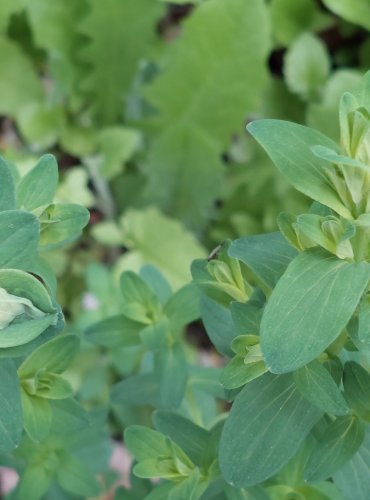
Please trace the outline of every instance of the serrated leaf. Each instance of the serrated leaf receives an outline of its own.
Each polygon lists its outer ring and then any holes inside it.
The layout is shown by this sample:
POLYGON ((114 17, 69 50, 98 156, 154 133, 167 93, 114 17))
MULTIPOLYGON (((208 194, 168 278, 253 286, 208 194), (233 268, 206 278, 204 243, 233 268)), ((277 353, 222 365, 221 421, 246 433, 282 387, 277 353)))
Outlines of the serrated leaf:
POLYGON ((293 376, 295 384, 305 399, 325 412, 334 415, 343 415, 349 412, 348 406, 340 390, 327 369, 318 361, 314 361, 294 372, 293 376))
POLYGON ((296 93, 305 99, 310 100, 320 95, 324 85, 329 75, 330 67, 330 61, 328 52, 325 45, 318 38, 311 34, 305 33, 294 42, 285 56, 284 63, 284 72, 287 85, 292 92, 296 93))
POLYGON ((238 395, 235 400, 229 416, 226 421, 220 443, 220 464, 224 479, 234 487, 245 487, 255 485, 270 477, 282 468, 295 453, 313 426, 319 419, 322 413, 303 398, 299 393, 289 375, 277 376, 270 374, 266 374, 261 377, 247 384, 238 395))
POLYGON ((352 218, 350 212, 342 203, 338 195, 330 183, 326 174, 327 162, 315 156, 311 150, 311 146, 322 145, 338 152, 338 147, 333 141, 319 132, 300 125, 279 120, 257 120, 248 125, 248 130, 262 146, 266 151, 279 170, 296 189, 317 201, 331 208, 341 215, 346 218, 352 218), (289 136, 289 141, 285 140, 289 136))
POLYGON ((15 43, 0 36, 0 58, 2 62, 2 71, 4 76, 0 82, 0 113, 3 115, 8 115, 16 117, 20 110, 29 103, 41 99, 43 94, 40 78, 38 76, 32 63, 23 52, 16 43, 15 43), (26 79, 23 77, 27 75, 26 79))
POLYGON ((87 38, 87 42, 80 52, 80 59, 93 67, 84 82, 85 91, 93 107, 93 111, 97 118, 105 124, 111 124, 123 115, 124 98, 130 87, 138 68, 139 61, 147 55, 156 40, 156 25, 164 8, 157 2, 150 0, 143 0, 139 3, 131 0, 108 0, 103 4, 98 0, 88 0, 88 12, 80 24, 80 32, 87 38))
POLYGON ((131 251, 117 263, 117 269, 123 270, 127 269, 139 271, 143 264, 151 264, 159 268, 172 286, 176 289, 188 283, 191 278, 189 269, 191 261, 195 258, 205 257, 205 251, 192 234, 183 227, 181 223, 162 214, 156 208, 148 208, 144 210, 128 210, 122 218, 121 223, 123 230, 123 242, 131 251))
POLYGON ((261 325, 261 347, 268 367, 275 373, 284 373, 300 368, 321 354, 338 336, 345 327, 355 310, 368 284, 370 277, 370 266, 367 262, 357 263, 350 263, 340 260, 321 250, 315 250, 302 252, 293 260, 271 294, 263 315, 261 325))

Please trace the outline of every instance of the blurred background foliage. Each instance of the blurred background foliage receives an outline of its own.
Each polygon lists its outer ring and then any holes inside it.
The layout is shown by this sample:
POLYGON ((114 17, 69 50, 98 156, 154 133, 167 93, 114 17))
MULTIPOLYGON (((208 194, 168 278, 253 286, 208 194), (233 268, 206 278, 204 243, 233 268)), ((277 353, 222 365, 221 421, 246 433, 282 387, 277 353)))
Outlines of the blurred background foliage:
MULTIPOLYGON (((56 197, 59 201, 83 204, 91 211, 90 225, 79 245, 47 252, 44 256, 59 277, 59 298, 72 330, 82 331, 92 323, 120 311, 117 278, 123 270, 139 270, 144 263, 158 267, 175 291, 190 280, 190 261, 203 257, 224 239, 274 230, 278 213, 284 210, 298 214, 307 206, 307 200, 288 186, 256 143, 244 132, 247 121, 263 117, 286 119, 312 126, 337 139, 337 107, 341 93, 354 87, 370 63, 370 8, 368 0, 201 0, 191 2, 147 0, 4 0, 0 1, 0 148, 5 157, 27 171, 41 153, 50 152, 58 157, 62 181, 56 197)), ((79 387, 86 373, 96 377, 81 387, 81 398, 87 401, 104 400, 113 376, 98 348, 89 346, 81 353, 71 377, 79 387)), ((119 373, 128 372, 140 357, 133 349, 121 353, 119 373)))

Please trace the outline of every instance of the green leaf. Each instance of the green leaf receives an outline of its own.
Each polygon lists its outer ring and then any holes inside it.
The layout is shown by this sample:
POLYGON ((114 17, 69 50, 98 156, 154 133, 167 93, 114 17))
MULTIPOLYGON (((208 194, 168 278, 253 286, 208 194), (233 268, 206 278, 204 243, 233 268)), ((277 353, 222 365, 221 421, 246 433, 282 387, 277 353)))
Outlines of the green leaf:
POLYGON ((358 319, 358 337, 360 341, 368 345, 370 344, 370 298, 367 294, 364 299, 360 305, 358 319))
POLYGON ((87 209, 79 205, 73 204, 52 204, 43 213, 40 220, 41 224, 40 244, 43 250, 47 249, 48 250, 57 247, 62 244, 70 242, 74 240, 81 235, 83 229, 87 224, 89 220, 89 213, 87 209))
MULTIPOLYGON (((167 59, 165 68, 148 89, 147 93, 150 103, 160 111, 159 122, 161 129, 173 128, 175 124, 180 123, 207 134, 221 143, 220 151, 229 144, 230 134, 241 130, 245 115, 248 111, 256 109, 266 77, 265 61, 269 46, 269 23, 267 10, 262 0, 257 0, 252 3, 241 0, 229 0, 226 5, 223 0, 214 0, 210 3, 204 1, 184 23, 181 36, 175 41, 167 59), (250 51, 251 44, 255 50, 250 51)), ((190 187, 194 189, 195 181, 190 187)))
POLYGON ((39 237, 39 220, 33 215, 24 211, 12 210, 0 212, 0 231, 2 236, 0 244, 0 268, 17 268, 26 269, 32 262, 36 256, 39 237))
POLYGON ((346 363, 344 367, 343 378, 344 394, 348 403, 355 413, 366 421, 370 423, 370 403, 369 399, 370 379, 370 374, 362 366, 355 362, 351 361, 346 363))
POLYGON ((315 156, 311 149, 312 146, 321 145, 338 152, 338 147, 333 141, 319 132, 297 124, 278 120, 258 120, 248 125, 248 130, 263 147, 279 170, 296 189, 317 201, 331 208, 341 215, 346 218, 352 218, 350 212, 342 203, 326 175, 327 162, 315 156), (289 136, 289 141, 285 140, 289 136))
POLYGON ((57 475, 57 479, 62 488, 66 491, 75 495, 86 497, 93 497, 98 496, 101 491, 101 487, 94 474, 84 465, 69 454, 59 465, 57 475))
POLYGON ((28 465, 24 472, 21 476, 19 484, 17 489, 17 493, 19 500, 40 500, 45 494, 49 488, 50 484, 52 481, 52 474, 47 470, 44 463, 38 464, 40 463, 34 464, 33 463, 28 465))
POLYGON ((324 5, 331 10, 336 14, 352 23, 357 24, 365 28, 370 30, 370 6, 367 0, 323 0, 324 5))
POLYGON ((23 0, 2 0, 0 7, 0 31, 5 32, 10 20, 11 16, 17 13, 22 9, 23 5, 23 0))
POLYGON ((3 77, 0 83, 0 114, 16 117, 20 110, 30 102, 41 99, 43 92, 40 78, 37 74, 34 66, 17 44, 0 36, 0 58, 2 62, 2 67, 3 77))
POLYGON ((330 17, 322 14, 315 4, 314 0, 301 0, 299 4, 294 0, 271 0, 270 10, 274 34, 279 44, 288 45, 295 40, 300 33, 310 30, 320 30, 326 27, 330 22, 330 17))
POLYGON ((338 417, 334 422, 330 423, 321 436, 308 461, 305 470, 304 476, 305 480, 314 482, 327 479, 351 458, 362 444, 364 437, 364 426, 355 416, 347 416, 343 417, 338 417))
POLYGON ((234 325, 229 308, 227 308, 215 301, 205 296, 202 296, 201 301, 201 317, 208 335, 212 343, 219 352, 227 356, 232 356, 233 354, 230 345, 233 339, 238 334, 234 332, 234 325))
POLYGON ((131 271, 122 272, 120 279, 120 289, 124 300, 124 304, 121 308, 122 313, 129 318, 135 321, 145 324, 150 324, 156 321, 161 316, 161 307, 158 299, 150 288, 139 275, 131 271))
POLYGON ((156 25, 161 16, 163 9, 160 3, 149 0, 142 0, 140 4, 129 0, 108 0, 103 4, 98 0, 88 0, 88 13, 79 24, 79 31, 87 38, 83 48, 79 51, 80 59, 92 68, 84 82, 84 87, 88 100, 92 105, 94 115, 104 124, 115 123, 123 114, 124 97, 129 91, 139 67, 139 61, 146 58, 156 41, 156 25))
POLYGON ((350 411, 341 392, 327 369, 318 361, 314 361, 294 372, 293 376, 295 384, 305 399, 320 409, 327 413, 335 415, 344 415, 350 411))
POLYGON ((292 259, 297 255, 297 251, 288 243, 280 233, 272 233, 247 237, 240 238, 232 242, 229 251, 229 255, 240 260, 246 264, 263 284, 270 288, 274 287, 292 259))
POLYGON ((232 302, 231 301, 230 308, 234 329, 236 335, 252 334, 259 335, 260 324, 262 315, 262 309, 256 305, 252 299, 246 303, 232 302))
POLYGON ((300 368, 318 356, 337 338, 352 316, 368 284, 370 277, 370 266, 367 262, 357 263, 350 263, 340 260, 321 250, 301 252, 290 264, 271 295, 264 312, 261 324, 261 346, 268 368, 275 373, 284 373, 300 368))
POLYGON ((191 278, 189 269, 191 261, 196 258, 205 258, 205 251, 192 234, 183 227, 181 223, 162 214, 156 208, 152 207, 140 211, 129 209, 121 220, 123 231, 123 243, 131 251, 118 261, 117 266, 122 271, 126 269, 139 271, 143 264, 151 264, 159 268, 172 286, 176 289, 188 283, 191 278))
POLYGON ((159 457, 168 455, 170 450, 168 439, 161 433, 143 426, 135 425, 131 425, 124 431, 124 443, 138 461, 144 461, 150 459, 155 459, 159 457))
POLYGON ((140 375, 131 376, 112 386, 111 397, 112 403, 118 405, 131 405, 135 406, 142 405, 150 405, 154 406, 158 405, 159 397, 159 383, 152 374, 138 374, 140 375))
POLYGON ((50 431, 52 420, 52 412, 48 401, 35 395, 29 395, 22 389, 21 393, 24 427, 27 433, 32 440, 36 442, 41 442, 47 437, 50 431))
POLYGON ((183 287, 173 294, 164 307, 164 314, 166 314, 170 321, 172 328, 181 328, 198 319, 200 315, 200 294, 198 289, 194 284, 190 284, 183 287))
POLYGON ((369 480, 370 470, 370 434, 368 431, 361 446, 355 455, 348 461, 337 471, 333 475, 334 482, 339 488, 347 499, 354 498, 357 500, 368 500, 370 493, 370 484, 369 480))
POLYGON ((275 376, 271 374, 267 374, 247 384, 237 396, 225 424, 220 445, 220 464, 224 479, 234 487, 244 487, 251 486, 267 479, 281 469, 296 452, 310 430, 320 418, 322 412, 305 400, 298 391, 289 375, 275 376))
POLYGON ((15 366, 12 360, 0 360, 0 377, 1 381, 0 388, 0 450, 4 452, 10 451, 17 447, 20 443, 23 425, 21 404, 19 382, 15 366))
POLYGON ((55 157, 51 155, 43 155, 34 168, 27 173, 24 177, 22 177, 17 187, 17 201, 20 208, 30 211, 32 211, 37 208, 49 205, 53 202, 58 180, 58 168, 55 157))
POLYGON ((8 210, 12 210, 16 209, 15 185, 11 169, 8 163, 0 155, 0 211, 8 210))
POLYGON ((144 192, 145 198, 149 203, 153 203, 166 213, 181 220, 192 229, 199 229, 211 215, 215 199, 221 195, 224 167, 221 161, 221 153, 214 140, 200 130, 181 125, 173 126, 168 130, 162 133, 152 144, 145 167, 145 172, 148 182, 144 192))
POLYGON ((225 367, 221 378, 221 382, 224 387, 228 389, 232 389, 240 387, 257 378, 267 372, 267 368, 263 360, 246 364, 243 357, 239 356, 235 356, 225 367))
POLYGON ((73 389, 69 381, 64 378, 58 374, 45 372, 41 369, 39 373, 35 377, 35 394, 41 398, 50 399, 56 400, 70 398, 73 394, 73 389))
POLYGON ((88 340, 99 345, 106 347, 130 346, 139 345, 141 341, 139 334, 143 328, 143 324, 128 318, 121 314, 100 321, 90 326, 86 331, 86 333, 88 340))
POLYGON ((155 366, 159 381, 160 409, 174 409, 178 408, 184 396, 185 392, 188 375, 188 367, 183 347, 178 341, 169 345, 163 346, 159 351, 155 353, 155 366))
POLYGON ((285 79, 289 89, 294 93, 296 93, 306 100, 311 100, 320 95, 324 85, 329 75, 330 67, 330 60, 328 52, 325 45, 318 38, 311 34, 305 33, 295 40, 285 56, 284 63, 284 69, 285 79))
POLYGON ((71 334, 59 336, 43 344, 31 353, 21 365, 18 369, 18 374, 20 378, 25 379, 34 376, 39 369, 43 369, 47 372, 51 372, 56 374, 63 373, 67 368, 79 349, 80 342, 78 337, 71 334))
POLYGON ((163 275, 158 269, 153 266, 149 265, 144 265, 140 270, 140 275, 142 278, 148 285, 159 299, 161 304, 165 305, 172 295, 172 291, 170 286, 168 282, 163 275))
POLYGON ((165 411, 156 411, 153 416, 153 422, 156 430, 167 436, 179 446, 189 457, 195 464, 200 465, 204 456, 206 450, 208 446, 209 434, 205 429, 197 425, 190 420, 178 414, 169 411, 165 411))

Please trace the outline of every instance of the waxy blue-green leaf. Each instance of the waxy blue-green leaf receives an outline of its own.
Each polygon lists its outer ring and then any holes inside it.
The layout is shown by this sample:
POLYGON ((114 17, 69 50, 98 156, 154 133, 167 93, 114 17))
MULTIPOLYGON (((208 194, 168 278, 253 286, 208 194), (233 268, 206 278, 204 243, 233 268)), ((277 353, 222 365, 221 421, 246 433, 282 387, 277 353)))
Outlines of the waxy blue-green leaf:
POLYGON ((193 284, 189 284, 180 289, 169 299, 164 308, 164 312, 168 317, 173 328, 180 328, 198 319, 200 315, 200 296, 199 289, 193 284))
POLYGON ((57 480, 64 490, 74 495, 81 496, 85 498, 98 496, 101 490, 101 486, 96 478, 94 473, 78 460, 75 459, 72 455, 64 456, 64 459, 58 467, 57 476, 57 480))
POLYGON ((328 166, 326 161, 316 156, 311 150, 312 146, 321 145, 338 152, 338 145, 330 139, 319 132, 304 126, 285 121, 268 119, 255 121, 248 125, 248 130, 262 146, 266 151, 279 170, 296 189, 313 199, 331 208, 344 217, 352 218, 350 211, 344 206, 325 173, 328 166))
POLYGON ((19 208, 31 211, 37 208, 49 205, 53 202, 58 180, 58 167, 55 157, 51 155, 43 155, 34 168, 27 173, 24 177, 22 177, 17 187, 17 201, 19 208))
POLYGON ((21 439, 23 424, 19 382, 15 366, 12 360, 0 360, 0 443, 0 451, 5 452, 10 451, 17 447, 21 439))
POLYGON ((361 446, 353 457, 333 475, 334 482, 345 496, 346 499, 367 500, 370 498, 370 483, 369 479, 370 475, 370 433, 366 432, 364 441, 361 446))
POLYGON ((363 442, 365 430, 364 424, 355 416, 349 415, 350 416, 339 417, 333 422, 328 425, 327 429, 323 432, 306 465, 304 475, 305 480, 314 482, 324 480, 328 478, 350 459, 356 452, 363 442))
POLYGON ((12 210, 7 210, 0 213, 0 231, 1 235, 0 250, 0 268, 17 268, 26 269, 36 257, 39 235, 39 220, 33 215, 24 211, 12 210))
POLYGON ((29 437, 35 442, 39 442, 46 438, 50 431, 52 419, 52 412, 48 401, 35 395, 29 395, 22 389, 21 393, 24 427, 29 437))
POLYGON ((319 362, 315 360, 294 372, 293 376, 295 384, 305 399, 320 409, 327 413, 335 415, 343 415, 350 412, 342 393, 327 369, 319 362))
POLYGON ((234 326, 229 308, 227 308, 211 299, 206 296, 202 296, 201 301, 201 316, 207 333, 215 347, 220 353, 229 356, 233 356, 232 350, 230 348, 230 343, 236 335, 234 332, 234 326))
POLYGON ((353 361, 345 363, 343 377, 344 394, 348 403, 354 412, 363 419, 368 422, 370 422, 370 402, 369 398, 370 386, 370 375, 367 370, 357 363, 353 361))
POLYGON ((245 487, 254 485, 267 479, 280 470, 297 451, 300 445, 321 416, 322 412, 313 406, 301 396, 290 375, 277 376, 270 374, 266 374, 261 377, 247 384, 236 398, 229 416, 226 421, 220 443, 220 464, 223 475, 227 482, 236 487, 245 487))
POLYGON ((246 237, 244 237, 236 240, 232 242, 228 253, 232 257, 239 259, 247 265, 262 283, 271 288, 273 288, 293 258, 297 255, 297 251, 288 243, 279 232, 246 237))
POLYGON ((273 291, 265 309, 261 323, 261 346, 268 367, 274 373, 284 373, 300 368, 317 357, 336 339, 347 324, 355 310, 369 282, 370 276, 370 264, 365 262, 359 263, 350 263, 336 258, 321 250, 314 249, 299 254, 291 263, 273 291))
POLYGON ((144 405, 148 405, 157 406, 159 402, 159 384, 153 374, 140 374, 129 377, 114 385, 113 386, 111 392, 111 400, 114 405, 131 405, 135 406, 144 405))
POLYGON ((139 334, 144 325, 125 316, 123 314, 119 314, 106 319, 103 319, 87 328, 86 335, 89 340, 98 345, 107 347, 130 346, 139 345, 141 341, 139 334))

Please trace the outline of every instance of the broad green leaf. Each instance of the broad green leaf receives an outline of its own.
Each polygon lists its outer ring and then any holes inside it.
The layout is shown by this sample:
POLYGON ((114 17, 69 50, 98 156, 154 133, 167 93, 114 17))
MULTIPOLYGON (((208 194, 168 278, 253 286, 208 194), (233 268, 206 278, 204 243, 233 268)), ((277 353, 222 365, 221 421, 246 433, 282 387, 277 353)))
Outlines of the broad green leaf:
POLYGON ((220 464, 224 479, 234 487, 245 487, 254 485, 270 477, 282 468, 295 453, 313 426, 319 419, 322 413, 303 398, 295 386, 291 376, 287 375, 276 376, 271 374, 266 374, 245 386, 235 399, 229 416, 226 421, 220 443, 220 464))
POLYGON ((266 306, 261 323, 261 346, 268 368, 275 373, 284 373, 300 368, 318 356, 337 338, 352 316, 369 282, 370 276, 370 266, 367 262, 357 263, 350 263, 340 260, 321 250, 313 250, 301 253, 293 260, 276 286, 266 306))
POLYGON ((305 480, 314 482, 327 479, 349 460, 356 452, 363 442, 364 436, 364 425, 354 416, 346 416, 344 417, 338 417, 334 422, 330 423, 320 438, 309 459, 306 466, 304 476, 305 480))
POLYGON ((297 255, 297 251, 288 243, 280 233, 274 233, 245 237, 233 241, 229 250, 229 255, 238 259, 245 263, 262 283, 270 288, 274 287, 292 259, 297 255))
POLYGON ((50 401, 50 406, 52 410, 52 431, 64 435, 64 438, 74 432, 84 432, 82 431, 92 425, 90 416, 77 400, 70 398, 63 400, 56 400, 50 401))
POLYGON ((43 213, 40 220, 41 224, 40 244, 43 250, 46 249, 51 249, 61 245, 72 241, 81 235, 83 229, 87 224, 89 220, 89 212, 82 206, 75 204, 52 204, 43 213))
POLYGON ((309 33, 305 33, 296 39, 285 55, 284 64, 284 69, 285 79, 289 89, 294 93, 296 93, 306 100, 311 100, 321 94, 324 85, 329 75, 330 67, 330 59, 326 47, 320 39, 309 33))
POLYGON ((353 498, 357 500, 368 500, 370 493, 370 484, 369 480, 370 470, 370 433, 367 432, 364 440, 357 452, 346 464, 333 474, 334 483, 337 485, 347 499, 353 498))
POLYGON ((121 223, 123 230, 123 243, 130 251, 117 262, 117 268, 122 271, 127 269, 139 271, 143 264, 151 264, 159 268, 172 286, 176 289, 188 283, 191 278, 189 269, 191 261, 196 258, 205 258, 205 251, 192 234, 183 227, 181 223, 162 214, 156 208, 152 207, 144 210, 128 210, 122 218, 121 223))
POLYGON ((171 489, 168 496, 168 500, 200 500, 208 485, 206 480, 202 478, 198 469, 194 469, 188 477, 182 481, 175 485, 175 487, 171 489))
POLYGON ((168 317, 173 328, 180 328, 198 319, 200 315, 200 296, 198 288, 194 284, 190 284, 183 287, 173 294, 164 307, 164 313, 168 317))
POLYGON ((40 369, 57 374, 62 373, 67 369, 70 363, 78 351, 80 343, 79 338, 74 335, 69 334, 65 335, 59 336, 52 340, 43 344, 31 353, 21 365, 18 369, 18 373, 19 377, 25 379, 33 376, 40 369))
POLYGON ((105 347, 130 346, 139 345, 141 341, 139 334, 144 325, 128 318, 122 314, 121 314, 100 321, 90 326, 86 332, 87 338, 92 342, 105 347))
MULTIPOLYGON (((184 23, 182 34, 174 43, 165 63, 163 71, 148 89, 146 94, 151 104, 159 109, 160 115, 158 119, 161 129, 171 127, 179 123, 207 134, 221 143, 220 152, 229 144, 231 133, 240 131, 246 113, 256 108, 261 97, 261 90, 266 80, 265 61, 269 46, 269 22, 267 10, 263 2, 259 0, 250 3, 243 0, 229 0, 226 5, 223 0, 214 0, 210 2, 203 2, 184 23), (251 44, 255 50, 250 51, 251 44)), ((196 183, 190 185, 193 190, 196 183)))
POLYGON ((22 388, 21 394, 24 426, 27 433, 32 440, 36 442, 41 442, 47 437, 50 431, 52 419, 52 412, 49 403, 46 399, 36 396, 27 394, 22 388))
POLYGON ((360 305, 358 319, 358 337, 360 341, 368 345, 370 344, 370 298, 367 294, 364 299, 360 305))
POLYGON ((357 24, 369 30, 370 30, 370 4, 365 0, 323 0, 324 5, 331 10, 336 14, 352 23, 357 24))
POLYGON ((232 356, 233 354, 230 345, 233 339, 238 334, 234 332, 234 326, 230 311, 229 309, 209 298, 205 296, 202 296, 201 301, 201 317, 208 335, 212 343, 219 352, 227 356, 232 356))
POLYGON ((57 476, 57 480, 64 490, 75 495, 86 497, 98 496, 101 490, 101 487, 94 474, 87 467, 70 455, 67 455, 58 467, 57 476))
POLYGON ((130 89, 139 67, 139 61, 148 55, 157 38, 156 25, 162 14, 163 8, 160 3, 150 0, 143 0, 139 3, 131 0, 108 0, 103 4, 98 0, 87 0, 88 13, 79 24, 79 31, 87 38, 84 46, 79 53, 79 58, 92 68, 84 82, 84 89, 90 103, 95 116, 104 124, 115 123, 123 114, 124 99, 130 89))
POLYGON ((0 231, 2 236, 0 244, 0 268, 17 268, 26 269, 36 257, 39 235, 39 220, 33 215, 24 211, 12 210, 0 212, 0 231))
POLYGON ((41 81, 32 63, 17 44, 3 37, 0 37, 0 58, 2 62, 2 67, 3 77, 0 83, 0 113, 3 115, 9 115, 15 117, 24 106, 33 101, 41 99, 43 94, 41 81))
POLYGON ((330 17, 322 14, 315 4, 314 0, 302 0, 298 3, 294 0, 272 0, 270 7, 273 31, 278 43, 284 45, 288 45, 296 39, 299 34, 305 31, 322 29, 330 24, 330 17))
MULTIPOLYGON (((143 426, 133 425, 127 428, 124 433, 124 440, 125 444, 138 461, 144 461, 148 459, 155 459, 159 457, 169 455, 170 450, 169 441, 162 433, 143 426)), ((177 444, 174 449, 178 449, 177 444)))
POLYGON ((32 211, 37 208, 49 205, 53 202, 58 180, 58 168, 55 157, 51 155, 43 155, 34 168, 27 173, 24 177, 22 177, 17 187, 17 202, 20 208, 25 210, 32 211))
POLYGON ((343 378, 343 382, 345 398, 352 409, 356 414, 366 421, 370 423, 370 403, 369 399, 370 381, 370 374, 362 366, 355 362, 351 361, 346 363, 344 367, 343 378))
POLYGON ((5 32, 8 25, 10 19, 13 14, 18 13, 22 9, 23 5, 23 0, 3 0, 0 5, 0 31, 5 32))
POLYGON ((348 406, 340 390, 327 369, 318 361, 314 361, 294 372, 293 376, 295 384, 305 399, 320 409, 327 413, 335 415, 343 415, 349 412, 348 406))
POLYGON ((202 227, 213 211, 213 206, 216 198, 221 196, 224 167, 221 161, 221 153, 214 140, 200 130, 191 128, 180 124, 162 133, 152 144, 145 167, 145 172, 148 182, 144 192, 145 199, 149 202, 154 203, 167 214, 182 220, 190 229, 198 229, 202 227))
POLYGON ((138 131, 124 127, 117 127, 109 127, 102 130, 97 137, 97 144, 101 158, 99 165, 99 170, 100 174, 109 179, 111 179, 122 171, 125 164, 139 147, 141 141, 141 137, 138 131))
POLYGON ((61 130, 64 124, 64 108, 60 105, 53 105, 47 102, 33 102, 19 110, 17 123, 21 134, 24 140, 31 146, 33 150, 40 151, 44 151, 50 149, 57 141, 61 130))
POLYGON ((0 388, 0 450, 4 452, 10 451, 17 447, 20 443, 23 425, 21 403, 19 383, 15 366, 12 360, 0 360, 0 377, 1 381, 0 388))
POLYGON ((347 219, 352 217, 348 209, 343 205, 334 189, 331 185, 325 172, 328 167, 326 161, 315 156, 311 150, 311 146, 322 145, 338 152, 338 147, 333 141, 319 132, 297 124, 276 120, 258 120, 248 125, 248 130, 263 147, 279 170, 296 189, 317 201, 331 208, 347 219), (285 140, 289 136, 289 141, 285 140))
POLYGON ((189 457, 195 464, 200 465, 208 445, 209 438, 209 434, 205 429, 194 423, 190 420, 178 414, 169 411, 165 411, 156 411, 153 416, 153 420, 156 430, 167 436, 179 446, 189 457))
POLYGON ((0 211, 8 210, 12 210, 16 209, 15 185, 13 177, 10 166, 5 160, 5 159, 0 156, 0 211))

